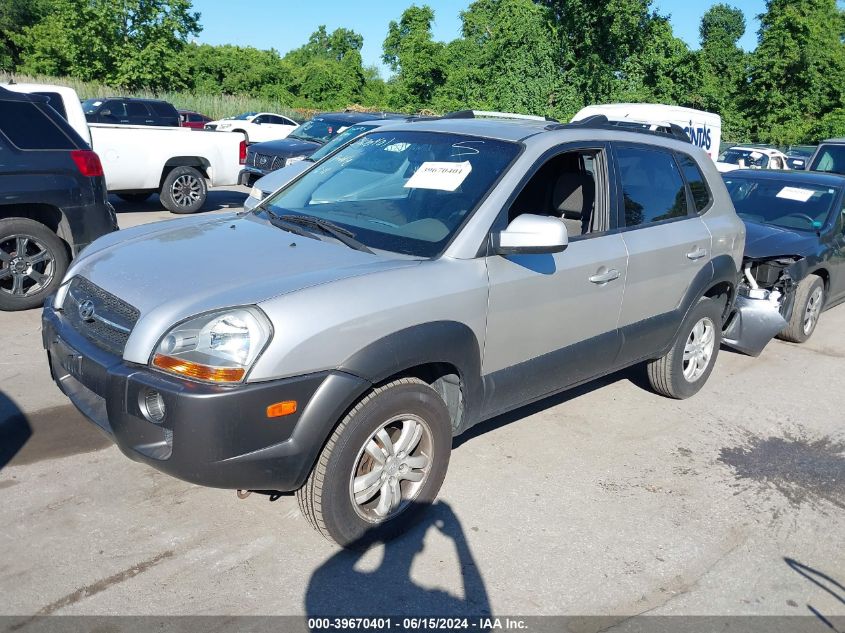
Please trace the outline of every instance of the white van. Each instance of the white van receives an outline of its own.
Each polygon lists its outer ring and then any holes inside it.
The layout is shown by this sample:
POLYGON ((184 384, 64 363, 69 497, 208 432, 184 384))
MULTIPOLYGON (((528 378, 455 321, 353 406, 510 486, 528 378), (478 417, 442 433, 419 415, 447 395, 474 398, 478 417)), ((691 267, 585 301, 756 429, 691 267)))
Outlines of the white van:
POLYGON ((704 149, 715 162, 718 158, 721 139, 721 117, 717 114, 672 105, 636 103, 623 103, 587 106, 575 115, 573 122, 597 115, 604 115, 611 121, 637 123, 657 127, 673 124, 683 128, 694 144, 704 149))

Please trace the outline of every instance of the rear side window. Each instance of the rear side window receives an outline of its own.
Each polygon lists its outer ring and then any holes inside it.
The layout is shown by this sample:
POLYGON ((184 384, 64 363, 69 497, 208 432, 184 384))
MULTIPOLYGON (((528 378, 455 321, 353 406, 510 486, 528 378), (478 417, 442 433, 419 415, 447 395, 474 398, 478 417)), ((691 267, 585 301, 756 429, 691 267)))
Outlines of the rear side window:
POLYGON ((126 104, 127 108, 127 112, 128 116, 133 117, 145 117, 149 115, 149 112, 147 108, 143 103, 139 102, 129 102, 126 104))
POLYGON ((26 150, 71 150, 76 148, 70 138, 45 114, 33 103, 16 101, 0 101, 0 130, 16 147, 26 150))
POLYGON ((623 146, 616 149, 625 208, 625 225, 631 228, 688 216, 688 210, 685 184, 672 154, 651 148, 623 146))
POLYGON ((48 104, 54 109, 67 121, 67 113, 60 95, 53 92, 36 92, 37 95, 48 97, 48 104))
POLYGON ((177 117, 177 112, 173 106, 167 103, 163 102, 156 102, 148 102, 148 104, 151 108, 155 114, 165 117, 177 117))
POLYGON ((684 154, 678 154, 677 157, 686 180, 691 192, 696 211, 700 213, 707 209, 711 202, 712 198, 704 177, 698 165, 692 157, 684 154))

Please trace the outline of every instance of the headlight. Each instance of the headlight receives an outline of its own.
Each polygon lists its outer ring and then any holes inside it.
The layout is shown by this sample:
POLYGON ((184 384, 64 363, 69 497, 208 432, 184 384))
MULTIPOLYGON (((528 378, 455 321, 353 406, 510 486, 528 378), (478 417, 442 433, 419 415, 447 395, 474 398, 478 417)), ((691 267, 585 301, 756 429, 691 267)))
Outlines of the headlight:
POLYGON ((249 196, 259 201, 263 200, 266 195, 262 190, 257 187, 253 186, 251 189, 249 196))
POLYGON ((161 340, 153 356, 151 363, 154 367, 175 374, 203 381, 218 383, 240 383, 270 339, 272 328, 266 316, 256 307, 245 307, 218 311, 190 319, 172 328, 161 340))
POLYGON ((287 158, 285 161, 285 167, 289 166, 293 164, 301 161, 304 160, 305 156, 297 156, 295 157, 287 158))

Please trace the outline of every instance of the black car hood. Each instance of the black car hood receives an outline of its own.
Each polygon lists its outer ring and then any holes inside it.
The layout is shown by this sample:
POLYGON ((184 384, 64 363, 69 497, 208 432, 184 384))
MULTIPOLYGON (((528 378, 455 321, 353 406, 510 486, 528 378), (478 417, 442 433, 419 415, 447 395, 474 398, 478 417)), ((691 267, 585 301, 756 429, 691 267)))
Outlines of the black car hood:
POLYGON ((792 230, 745 220, 745 224, 747 229, 745 251, 745 257, 753 259, 762 259, 787 255, 807 256, 816 250, 818 245, 818 236, 814 233, 792 230))
POLYGON ((248 151, 260 154, 285 157, 308 156, 321 147, 320 143, 289 138, 270 141, 251 145, 248 151))

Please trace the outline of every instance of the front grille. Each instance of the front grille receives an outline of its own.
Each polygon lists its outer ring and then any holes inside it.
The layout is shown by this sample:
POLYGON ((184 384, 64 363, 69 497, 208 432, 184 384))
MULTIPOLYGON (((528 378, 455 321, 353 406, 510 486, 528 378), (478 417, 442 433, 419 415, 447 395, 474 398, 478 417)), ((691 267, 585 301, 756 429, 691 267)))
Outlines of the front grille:
POLYGON ((278 156, 267 155, 256 153, 249 153, 247 159, 247 164, 263 171, 272 171, 284 166, 284 159, 278 156))
POLYGON ((100 348, 117 355, 122 356, 128 338, 140 315, 137 309, 82 277, 75 277, 71 282, 63 307, 65 317, 74 329, 100 348))

